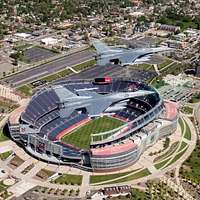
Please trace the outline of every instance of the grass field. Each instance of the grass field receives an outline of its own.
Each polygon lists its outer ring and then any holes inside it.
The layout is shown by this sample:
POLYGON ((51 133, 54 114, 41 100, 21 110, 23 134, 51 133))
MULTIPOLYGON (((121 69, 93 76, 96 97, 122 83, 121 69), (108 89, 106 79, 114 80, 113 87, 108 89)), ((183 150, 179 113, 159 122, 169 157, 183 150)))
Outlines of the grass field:
POLYGON ((186 144, 183 140, 181 144, 181 145, 178 151, 179 152, 187 146, 187 142, 186 144))
POLYGON ((26 85, 23 85, 19 87, 18 86, 17 91, 18 91, 25 95, 26 96, 30 96, 32 94, 32 90, 30 86, 26 85))
POLYGON ((193 112, 193 108, 186 106, 185 106, 181 109, 183 113, 184 112, 186 114, 192 114, 193 112))
POLYGON ((177 150, 179 143, 180 142, 174 142, 166 152, 160 155, 154 159, 154 162, 158 162, 163 160, 170 156, 177 150))
POLYGON ((96 64, 96 61, 94 60, 90 60, 88 61, 87 61, 83 63, 79 64, 75 66, 73 66, 73 69, 77 71, 82 71, 92 67, 96 64))
POLYGON ((170 158, 167 159, 154 165, 156 169, 159 169, 163 167, 170 159, 170 158))
POLYGON ((172 60, 168 59, 166 59, 163 63, 159 64, 158 67, 159 70, 165 67, 173 62, 172 60))
POLYGON ((154 68, 152 64, 142 63, 143 64, 138 64, 130 65, 130 67, 132 67, 144 70, 145 71, 154 71, 154 68))
POLYGON ((100 117, 87 123, 87 124, 81 127, 62 137, 62 141, 76 146, 81 148, 88 149, 90 145, 91 138, 91 134, 97 134, 101 132, 108 131, 118 127, 124 124, 125 123, 120 120, 105 116, 104 117, 100 117))
POLYGON ((187 148, 185 149, 179 153, 177 154, 176 155, 167 165, 166 167, 168 167, 168 166, 173 164, 174 163, 179 159, 183 156, 181 155, 184 155, 185 151, 186 153, 187 148))
POLYGON ((120 177, 125 176, 138 170, 140 169, 135 169, 137 170, 127 171, 129 172, 118 173, 112 174, 98 175, 94 175, 90 176, 90 183, 93 184, 106 181, 115 179, 120 177))
POLYGON ((191 131, 187 123, 185 121, 186 128, 185 132, 184 137, 185 138, 189 140, 191 140, 191 131))
POLYGON ((110 183, 105 183, 108 184, 112 184, 126 182, 141 178, 147 176, 151 174, 148 169, 144 169, 142 170, 137 172, 131 175, 117 180, 109 182, 110 183))
POLYGON ((179 117, 178 122, 181 128, 181 132, 183 135, 184 131, 184 123, 182 118, 180 118, 179 117))
POLYGON ((51 82, 60 78, 57 74, 52 74, 50 75, 49 75, 41 79, 42 80, 44 80, 48 82, 51 82))
POLYGON ((82 181, 82 175, 76 175, 68 174, 64 174, 62 175, 53 181, 53 182, 57 184, 57 183, 59 184, 63 184, 70 185, 68 184, 75 185, 81 185, 82 181))

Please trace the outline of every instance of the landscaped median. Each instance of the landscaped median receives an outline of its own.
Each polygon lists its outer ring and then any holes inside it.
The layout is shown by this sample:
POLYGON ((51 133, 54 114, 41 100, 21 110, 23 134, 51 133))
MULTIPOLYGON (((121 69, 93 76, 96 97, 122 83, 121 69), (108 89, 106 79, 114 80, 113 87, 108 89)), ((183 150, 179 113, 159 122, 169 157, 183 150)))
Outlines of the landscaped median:
POLYGON ((188 125, 184 119, 184 122, 186 127, 185 131, 184 138, 188 140, 191 140, 191 131, 188 125))
POLYGON ((190 140, 191 140, 191 131, 187 123, 186 122, 183 118, 179 118, 179 120, 178 121, 181 128, 181 132, 185 139, 190 140))
POLYGON ((154 159, 154 162, 159 162, 171 156, 177 149, 179 145, 179 142, 174 142, 166 152, 160 155, 154 159))
MULTIPOLYGON (((171 146, 169 150, 164 154, 155 158, 153 161, 157 163, 154 165, 156 169, 162 169, 167 167, 171 165, 177 161, 177 160, 181 158, 181 156, 185 153, 188 148, 188 144, 186 142, 182 141, 178 142, 174 142, 171 146)), ((181 129, 182 137, 188 140, 191 140, 191 132, 189 127, 185 120, 183 118, 179 118, 179 120, 178 121, 181 129)))
POLYGON ((176 162, 176 161, 182 157, 183 154, 184 156, 184 154, 187 150, 188 147, 185 148, 185 149, 178 153, 176 155, 165 167, 165 168, 171 165, 176 162))
POLYGON ((169 159, 166 159, 161 162, 155 164, 155 168, 158 169, 160 169, 168 163, 171 158, 167 158, 169 159))
MULTIPOLYGON (((43 82, 45 83, 50 83, 57 80, 64 78, 74 73, 73 70, 72 72, 73 69, 78 72, 85 70, 92 67, 96 64, 96 61, 94 60, 89 60, 87 61, 77 65, 71 66, 72 70, 68 68, 61 70, 57 72, 43 77, 37 80, 45 81, 43 82)), ((34 89, 34 87, 30 84, 26 84, 17 88, 16 90, 27 96, 33 95, 32 94, 32 89, 34 89)))
POLYGON ((28 85, 23 85, 17 88, 16 90, 26 96, 28 96, 32 95, 32 88, 27 84, 28 85))
POLYGON ((163 62, 162 63, 158 65, 158 69, 160 70, 169 65, 173 63, 174 61, 169 59, 165 59, 167 60, 163 60, 165 61, 163 62))
POLYGON ((114 179, 121 178, 130 174, 139 170, 140 169, 136 169, 136 170, 129 171, 121 173, 110 174, 98 175, 91 175, 90 178, 90 184, 95 184, 99 183, 98 184, 102 182, 110 181, 114 179))
POLYGON ((141 178, 142 178, 151 174, 147 168, 143 169, 138 169, 126 172, 120 173, 111 174, 99 175, 94 175, 90 176, 90 184, 99 185, 105 185, 110 184, 121 183, 130 181, 135 180, 141 178))
POLYGON ((132 174, 129 176, 127 176, 123 178, 119 179, 106 183, 107 184, 111 184, 120 183, 132 181, 137 179, 145 177, 151 174, 147 168, 145 169, 144 169, 132 174))

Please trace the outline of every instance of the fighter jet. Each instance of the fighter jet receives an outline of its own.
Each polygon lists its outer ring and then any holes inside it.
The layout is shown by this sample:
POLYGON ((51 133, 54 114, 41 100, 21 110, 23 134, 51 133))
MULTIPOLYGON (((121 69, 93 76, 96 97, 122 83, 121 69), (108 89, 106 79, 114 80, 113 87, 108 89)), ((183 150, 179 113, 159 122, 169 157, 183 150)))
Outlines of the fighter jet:
POLYGON ((108 46, 99 40, 96 40, 92 42, 92 43, 95 48, 97 52, 97 55, 95 56, 98 65, 104 65, 112 63, 113 64, 119 64, 122 66, 123 66, 142 63, 149 60, 152 54, 160 52, 171 51, 172 51, 172 49, 167 47, 148 48, 128 49, 111 46, 108 46))
POLYGON ((104 95, 97 93, 94 91, 82 90, 78 90, 74 93, 65 88, 66 89, 62 89, 63 94, 65 93, 67 98, 59 105, 60 111, 60 115, 63 117, 67 117, 71 115, 75 110, 77 111, 83 108, 86 109, 87 113, 91 116, 99 115, 101 113, 105 111, 108 107, 113 105, 114 103, 115 105, 119 102, 119 111, 121 104, 120 106, 120 101, 124 101, 131 98, 152 94, 154 93, 154 91, 140 90, 135 91, 131 92, 121 92, 110 94, 104 94, 104 95))

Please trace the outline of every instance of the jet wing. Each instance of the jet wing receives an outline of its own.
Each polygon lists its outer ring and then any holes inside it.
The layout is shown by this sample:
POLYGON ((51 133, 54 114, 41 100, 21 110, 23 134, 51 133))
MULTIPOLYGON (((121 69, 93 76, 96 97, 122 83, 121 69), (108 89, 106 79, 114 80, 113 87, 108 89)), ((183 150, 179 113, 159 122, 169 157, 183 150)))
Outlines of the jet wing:
POLYGON ((107 109, 112 103, 112 101, 108 101, 106 98, 104 101, 100 101, 102 100, 98 101, 98 100, 94 103, 86 107, 87 111, 88 111, 89 115, 95 115, 99 114, 98 115, 107 109))
POLYGON ((84 96, 96 98, 97 97, 98 97, 102 96, 94 91, 84 90, 80 90, 76 92, 80 95, 78 96, 84 96))
POLYGON ((101 54, 110 50, 110 48, 104 43, 99 40, 96 40, 92 42, 93 45, 97 51, 98 54, 101 54))
POLYGON ((135 55, 135 54, 131 52, 126 52, 128 53, 124 53, 120 55, 118 59, 121 61, 121 65, 123 66, 126 65, 133 64, 133 62, 137 59, 138 55, 135 55))

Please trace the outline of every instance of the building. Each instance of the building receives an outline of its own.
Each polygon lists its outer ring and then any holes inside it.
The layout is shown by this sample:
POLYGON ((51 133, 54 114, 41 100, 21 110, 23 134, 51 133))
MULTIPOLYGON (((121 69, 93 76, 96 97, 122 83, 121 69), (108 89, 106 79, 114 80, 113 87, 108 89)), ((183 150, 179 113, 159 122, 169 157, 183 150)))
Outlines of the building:
POLYGON ((159 30, 169 31, 175 33, 181 32, 180 31, 180 27, 178 26, 168 25, 164 24, 160 24, 158 27, 159 30))
POLYGON ((48 37, 47 38, 41 39, 41 43, 45 45, 55 45, 59 42, 58 41, 56 38, 48 37))
POLYGON ((49 162, 66 164, 87 170, 94 171, 113 171, 125 168, 137 161, 144 151, 149 147, 155 143, 161 138, 171 134, 176 130, 178 113, 176 104, 162 99, 154 88, 143 83, 125 79, 112 79, 108 77, 91 80, 73 81, 63 82, 44 88, 40 91, 34 94, 27 106, 18 108, 10 117, 8 123, 11 136, 15 141, 21 143, 29 153, 41 159, 49 162), (103 124, 107 124, 106 129, 103 124))

